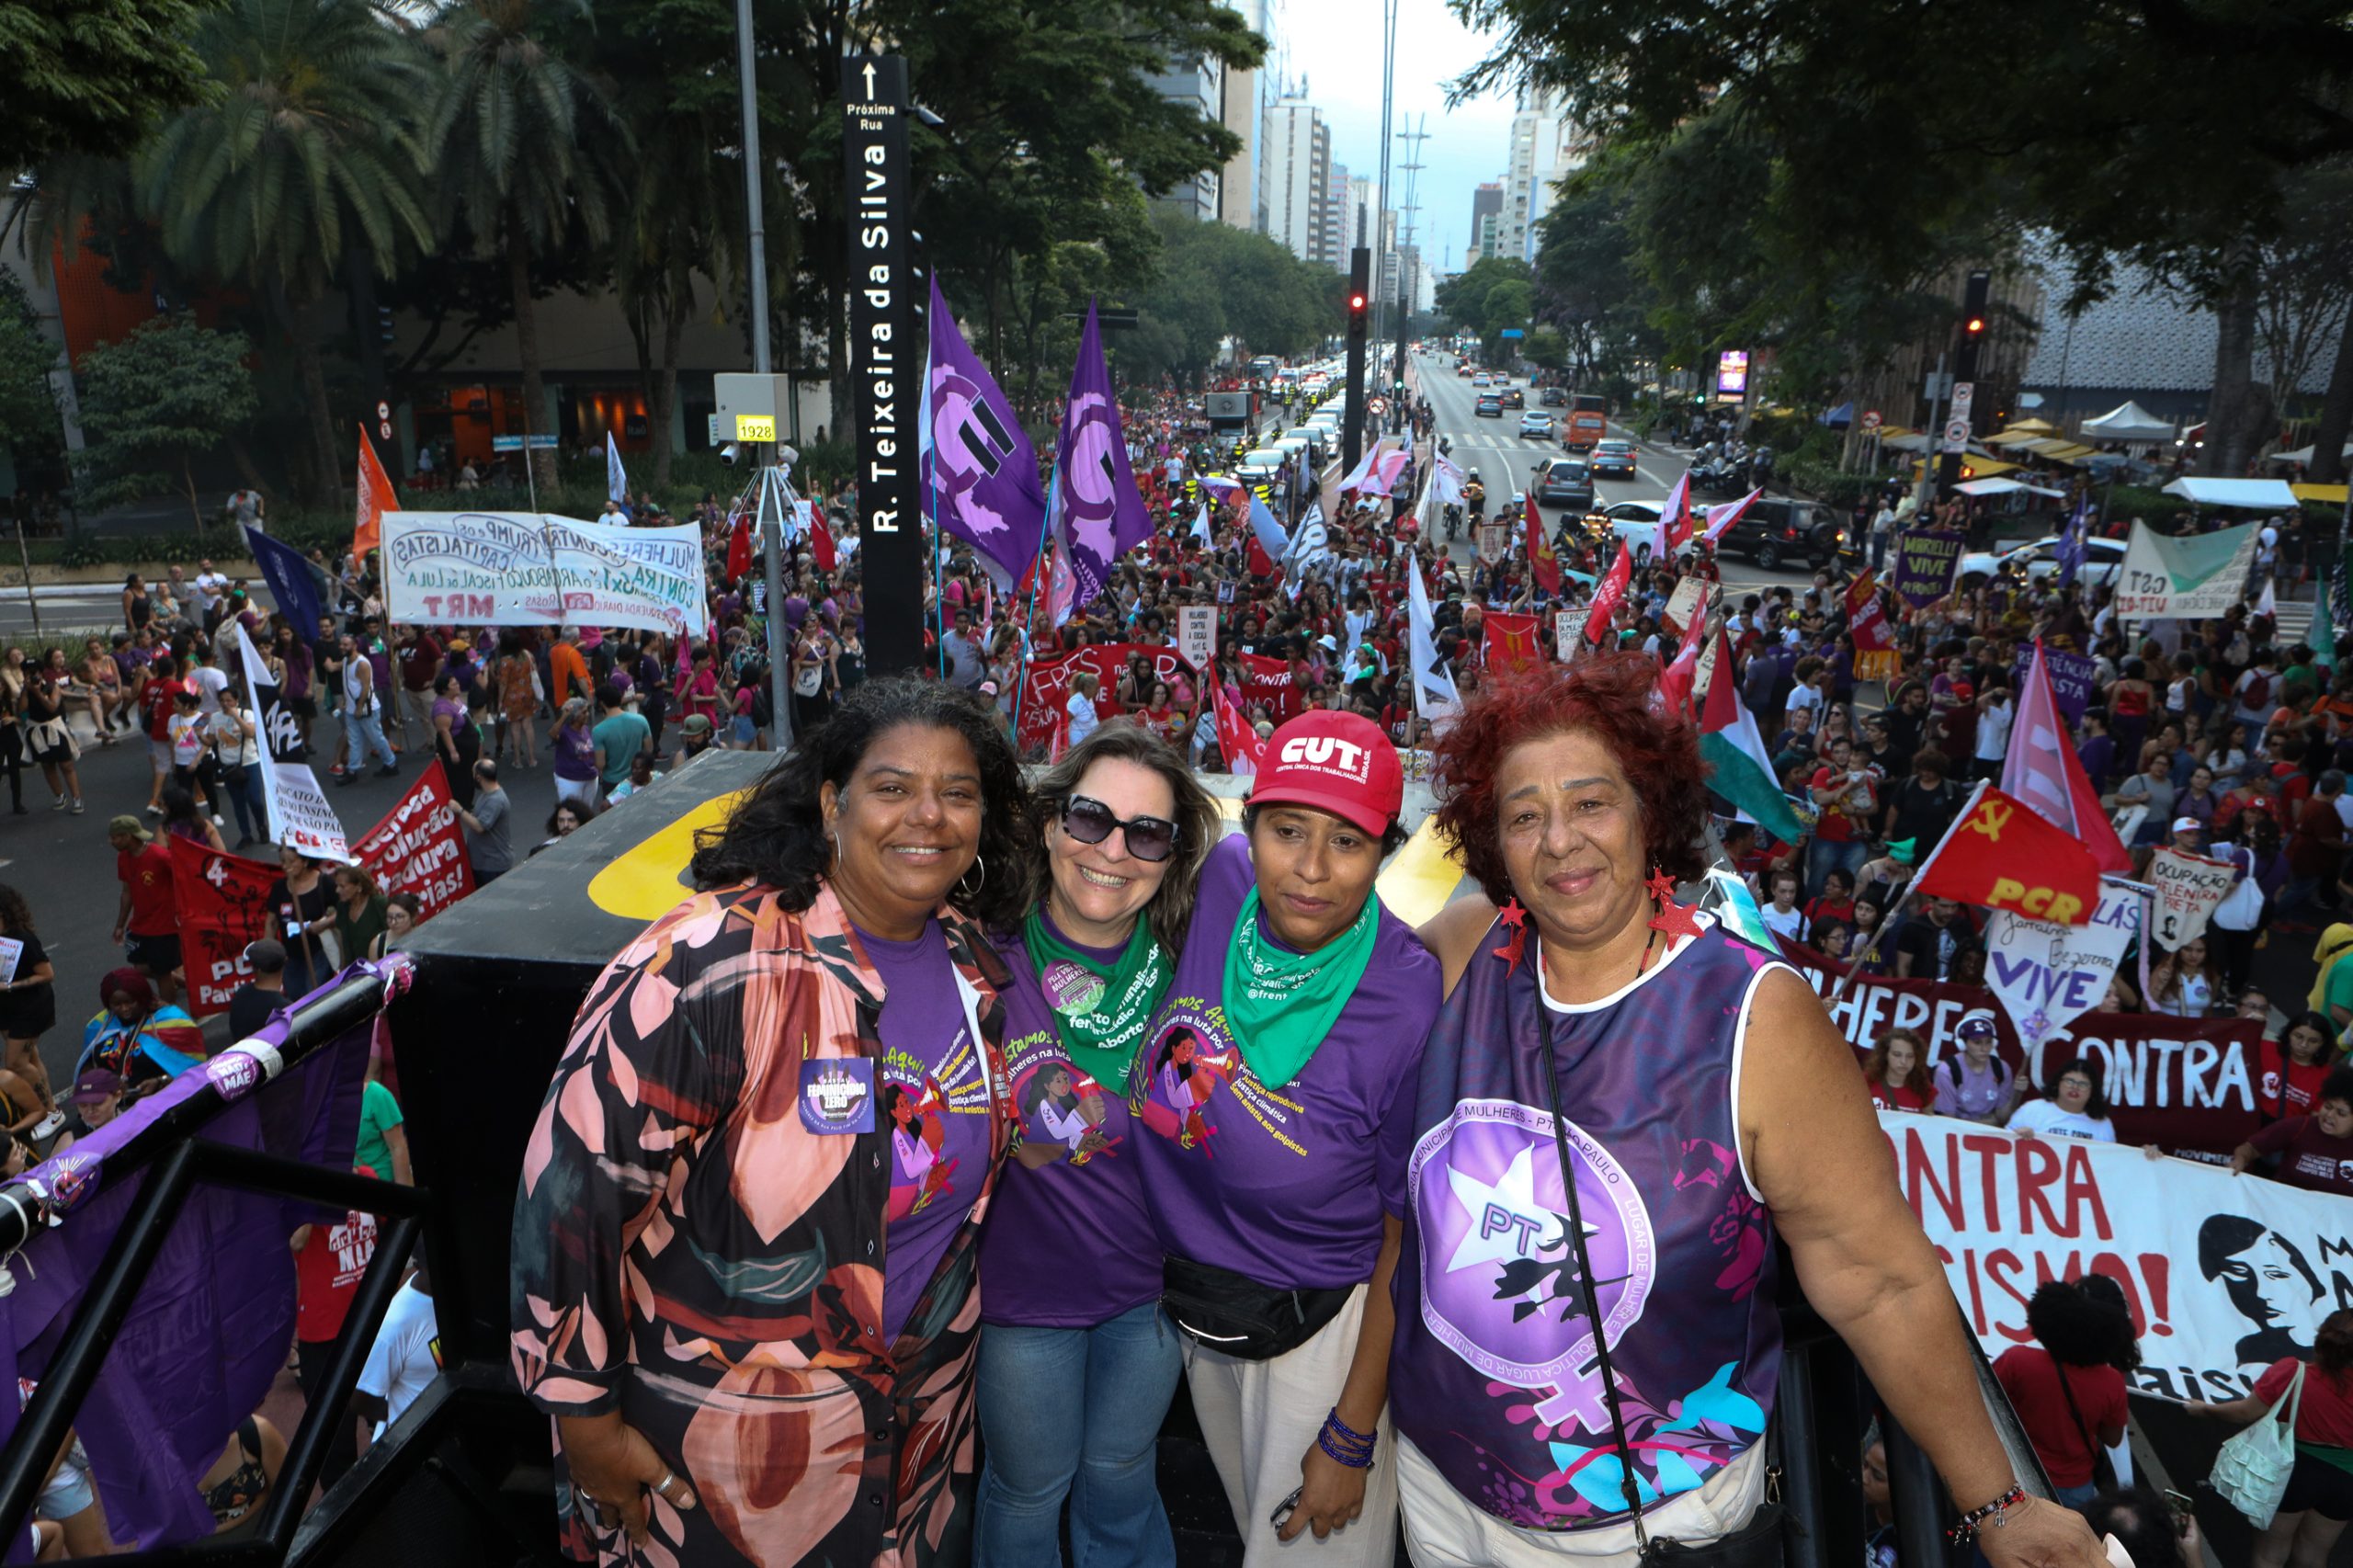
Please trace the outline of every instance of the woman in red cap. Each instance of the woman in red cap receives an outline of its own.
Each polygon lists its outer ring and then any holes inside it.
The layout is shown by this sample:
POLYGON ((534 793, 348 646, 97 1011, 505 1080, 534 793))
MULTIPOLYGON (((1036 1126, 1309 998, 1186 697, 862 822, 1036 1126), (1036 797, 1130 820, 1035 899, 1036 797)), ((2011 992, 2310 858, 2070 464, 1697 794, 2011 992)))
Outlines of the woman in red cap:
POLYGON ((1361 715, 1316 710, 1289 722, 1273 734, 1237 835, 1212 849, 1201 872, 1192 923, 1167 995, 1138 1053, 1131 1081, 1146 1201, 1165 1255, 1164 1301, 1180 1330, 1193 1403, 1254 1567, 1307 1551, 1316 1563, 1388 1565, 1393 1559, 1397 1510, 1393 1466, 1374 1462, 1386 1440, 1386 1366, 1393 1321, 1389 1283, 1398 1255, 1420 1051, 1439 1001, 1438 967, 1407 926, 1381 905, 1372 888, 1383 858, 1402 843, 1403 772, 1394 745, 1361 715))

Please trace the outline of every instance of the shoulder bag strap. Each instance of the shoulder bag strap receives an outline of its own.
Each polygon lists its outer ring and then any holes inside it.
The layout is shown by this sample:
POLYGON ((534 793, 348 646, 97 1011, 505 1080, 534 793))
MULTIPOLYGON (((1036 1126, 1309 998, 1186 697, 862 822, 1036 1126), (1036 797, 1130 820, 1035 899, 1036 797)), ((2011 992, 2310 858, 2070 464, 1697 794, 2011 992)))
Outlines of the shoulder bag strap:
POLYGON ((2053 1369, 2071 1415, 2086 1445, 2091 1460, 2095 1480, 2098 1480, 2103 1465, 2109 1465, 2111 1480, 2113 1476, 2112 1463, 2108 1460, 2106 1449, 2082 1414, 2066 1373, 2067 1368, 2054 1354, 2051 1358, 2053 1369))
POLYGON ((1566 1136, 1548 1000, 1544 996, 1540 949, 1531 943, 1535 983, 1534 1004, 1538 1020, 1541 1061, 1557 1156, 1568 1210, 1568 1237, 1574 1263, 1575 1281, 1593 1333, 1602 1392, 1619 1453, 1623 1494, 1636 1537, 1640 1558, 1649 1559, 1652 1547, 1643 1517, 1638 1483, 1633 1471, 1633 1455, 1623 1418, 1603 1320, 1593 1282, 1574 1168, 1566 1136))

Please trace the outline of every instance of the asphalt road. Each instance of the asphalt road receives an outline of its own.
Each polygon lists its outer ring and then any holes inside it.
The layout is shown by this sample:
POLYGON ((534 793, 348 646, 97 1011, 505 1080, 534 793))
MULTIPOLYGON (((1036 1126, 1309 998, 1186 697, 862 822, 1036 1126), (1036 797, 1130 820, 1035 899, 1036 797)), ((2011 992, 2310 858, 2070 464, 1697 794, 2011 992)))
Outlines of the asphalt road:
MULTIPOLYGON (((79 1052, 83 1024, 98 1009, 97 992, 100 976, 124 960, 111 937, 119 892, 106 826, 112 814, 143 812, 151 776, 144 744, 128 739, 113 747, 88 746, 79 761, 85 811, 80 817, 48 810, 51 798, 37 769, 28 767, 24 781, 26 815, 15 815, 0 803, 0 880, 24 893, 57 972, 59 1024, 41 1041, 41 1055, 54 1086, 66 1085, 79 1052)), ((415 781, 430 754, 414 722, 398 778, 369 777, 344 788, 323 777, 336 734, 333 721, 322 721, 313 736, 321 744, 322 778, 348 835, 357 837, 377 823, 415 781)), ((556 797, 542 732, 537 769, 503 768, 502 783, 515 799, 512 837, 519 855, 540 841, 556 797)), ((238 837, 234 814, 225 811, 224 843, 238 837)), ((269 846, 255 846, 246 853, 274 861, 269 846)))
MULTIPOLYGON (((1564 454, 1560 438, 1518 436, 1521 409, 1507 409, 1501 419, 1474 415, 1476 393, 1469 378, 1457 376, 1451 354, 1422 357, 1416 366, 1422 388, 1437 413, 1437 431, 1451 440, 1450 460, 1466 470, 1477 468, 1488 493, 1490 515, 1512 492, 1528 490, 1532 469, 1540 461, 1564 454)), ((1630 500, 1661 501, 1688 467, 1691 453, 1665 445, 1641 442, 1635 478, 1597 480, 1597 504, 1601 506, 1630 500)), ((1802 587, 1812 583, 1812 571, 1797 567, 1768 573, 1738 557, 1725 556, 1722 564, 1727 589, 1785 584, 1802 587)), ((1610 436, 1635 441, 1633 431, 1612 422, 1610 436)), ((1465 536, 1456 549, 1467 556, 1473 547, 1465 536)), ((1527 376, 1515 375, 1514 383, 1528 392, 1527 376)), ((1532 392, 1529 392, 1529 406, 1539 406, 1532 392)), ((1555 408, 1556 427, 1564 411, 1555 408)))
POLYGON ((0 641, 58 642, 63 633, 109 632, 122 624, 120 583, 119 577, 112 583, 86 585, 51 585, 36 586, 29 595, 23 585, 0 589, 0 641), (40 635, 34 635, 37 614, 40 635))

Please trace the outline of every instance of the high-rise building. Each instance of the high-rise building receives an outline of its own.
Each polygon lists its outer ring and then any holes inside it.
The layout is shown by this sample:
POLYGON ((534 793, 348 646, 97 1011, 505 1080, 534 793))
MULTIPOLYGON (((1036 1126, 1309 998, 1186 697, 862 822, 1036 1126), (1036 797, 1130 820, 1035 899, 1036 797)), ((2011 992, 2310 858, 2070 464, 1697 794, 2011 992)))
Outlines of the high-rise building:
POLYGON ((1373 247, 1378 244, 1374 214, 1378 190, 1375 181, 1369 177, 1354 176, 1348 179, 1343 224, 1343 250, 1361 246, 1373 247))
MULTIPOLYGON (((1188 107, 1215 124, 1225 119, 1225 83, 1222 63, 1211 57, 1172 62, 1169 71, 1148 78, 1150 86, 1164 99, 1188 107)), ((1154 199, 1155 205, 1174 209, 1199 221, 1211 221, 1222 216, 1221 167, 1202 171, 1169 191, 1154 199)))
POLYGON ((1500 254, 1533 263, 1540 242, 1539 223, 1558 199, 1558 184, 1582 167, 1591 151, 1561 96, 1549 89, 1523 89, 1511 125, 1506 173, 1499 206, 1498 240, 1500 254))
MULTIPOLYGON (((1324 238, 1322 251, 1308 259, 1323 261, 1345 272, 1349 268, 1349 252, 1356 243, 1348 192, 1350 181, 1347 166, 1335 162, 1329 163, 1323 221, 1324 238)), ((1325 142, 1328 155, 1328 132, 1325 142)))
POLYGON ((1329 131, 1316 108, 1303 101, 1288 99, 1269 106, 1263 119, 1259 202, 1267 214, 1266 232, 1303 260, 1329 262, 1329 242, 1337 230, 1337 212, 1331 198, 1329 131))
POLYGON ((1220 176, 1218 219, 1233 227, 1265 232, 1268 229, 1267 204, 1264 199, 1265 134, 1266 113, 1281 74, 1277 0, 1228 0, 1251 29, 1268 41, 1268 56, 1260 69, 1226 69, 1223 80, 1222 124, 1243 141, 1243 147, 1224 166, 1220 176))
POLYGON ((1476 187, 1474 191, 1471 234, 1463 263, 1464 270, 1485 256, 1495 254, 1495 232, 1503 208, 1504 187, 1500 182, 1486 182, 1476 187))

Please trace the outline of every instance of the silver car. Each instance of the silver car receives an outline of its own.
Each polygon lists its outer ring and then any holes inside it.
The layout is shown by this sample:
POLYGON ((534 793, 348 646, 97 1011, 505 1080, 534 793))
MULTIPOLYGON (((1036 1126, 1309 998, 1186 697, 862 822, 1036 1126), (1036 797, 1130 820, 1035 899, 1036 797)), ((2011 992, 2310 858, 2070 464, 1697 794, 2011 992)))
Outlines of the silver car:
POLYGON ((1550 439, 1555 433, 1555 423, 1552 415, 1540 411, 1529 411, 1523 414, 1519 424, 1518 434, 1523 437, 1533 437, 1550 439))

